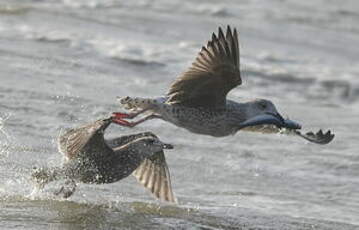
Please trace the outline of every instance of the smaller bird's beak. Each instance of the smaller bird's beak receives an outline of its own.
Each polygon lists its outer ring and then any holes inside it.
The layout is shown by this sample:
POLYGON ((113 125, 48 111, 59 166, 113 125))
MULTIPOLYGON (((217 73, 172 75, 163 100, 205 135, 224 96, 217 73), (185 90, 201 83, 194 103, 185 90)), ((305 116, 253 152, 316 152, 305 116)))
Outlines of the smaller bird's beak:
POLYGON ((112 122, 113 121, 113 117, 112 116, 107 118, 102 119, 103 122, 112 122))
POLYGON ((100 122, 99 125, 100 125, 99 130, 100 132, 100 130, 103 131, 112 123, 112 118, 110 117, 108 118, 104 118, 97 121, 96 122, 96 123, 100 122))
POLYGON ((171 144, 163 143, 162 144, 163 149, 172 149, 175 147, 171 144))

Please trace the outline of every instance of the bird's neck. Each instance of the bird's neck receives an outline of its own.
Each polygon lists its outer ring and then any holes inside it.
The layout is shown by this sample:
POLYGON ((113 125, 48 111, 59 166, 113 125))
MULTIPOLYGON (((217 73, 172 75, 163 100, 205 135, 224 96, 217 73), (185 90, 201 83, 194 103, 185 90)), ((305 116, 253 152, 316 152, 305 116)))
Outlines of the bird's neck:
POLYGON ((236 112, 240 115, 241 119, 241 123, 242 122, 254 116, 253 110, 252 105, 253 107, 253 103, 250 100, 249 102, 239 103, 237 103, 237 110, 236 112))
POLYGON ((230 108, 231 112, 230 110, 231 117, 227 120, 230 120, 233 126, 233 134, 234 134, 240 130, 242 128, 241 123, 252 117, 251 102, 246 102, 242 103, 234 102, 230 101, 232 102, 226 107, 230 108))

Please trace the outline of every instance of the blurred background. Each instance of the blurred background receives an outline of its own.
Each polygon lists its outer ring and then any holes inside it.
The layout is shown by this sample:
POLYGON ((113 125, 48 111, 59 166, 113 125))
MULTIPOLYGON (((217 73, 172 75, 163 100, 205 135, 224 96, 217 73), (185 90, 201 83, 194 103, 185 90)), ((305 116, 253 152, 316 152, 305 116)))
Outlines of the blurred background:
POLYGON ((359 108, 359 2, 355 0, 313 0, 309 1, 281 0, 170 1, 160 0, 117 1, 110 0, 0 0, 0 229, 7 229, 221 229, 359 229, 359 134, 359 108), (133 129, 112 126, 107 136, 114 136, 150 130, 159 135, 161 139, 175 145, 175 149, 167 152, 167 160, 171 171, 173 187, 179 201, 179 205, 169 205, 157 201, 131 177, 114 184, 104 185, 90 185, 80 184, 74 196, 67 200, 53 196, 52 191, 60 186, 61 182, 52 184, 43 191, 35 191, 29 175, 33 166, 53 166, 61 164, 62 158, 56 147, 56 140, 61 130, 98 119, 120 109, 115 96, 132 96, 155 97, 165 93, 170 83, 191 64, 199 50, 219 27, 228 25, 236 27, 240 34, 242 85, 231 92, 229 98, 238 101, 266 97, 274 102, 281 113, 302 123, 305 130, 331 129, 337 135, 332 143, 324 146, 315 145, 294 137, 240 132, 234 136, 219 138, 196 135, 159 120, 147 122, 133 129))

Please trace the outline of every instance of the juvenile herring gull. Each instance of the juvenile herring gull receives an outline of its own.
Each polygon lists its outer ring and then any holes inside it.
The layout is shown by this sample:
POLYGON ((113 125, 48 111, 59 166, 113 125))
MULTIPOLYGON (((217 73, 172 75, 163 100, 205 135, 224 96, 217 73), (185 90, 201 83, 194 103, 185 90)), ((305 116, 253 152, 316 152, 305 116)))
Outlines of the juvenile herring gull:
POLYGON ((131 174, 156 197, 161 200, 172 202, 176 202, 171 185, 170 175, 164 155, 163 149, 173 149, 172 145, 163 143, 153 134, 148 132, 125 136, 106 141, 104 138, 104 132, 111 123, 113 118, 109 118, 96 121, 77 128, 71 129, 61 136, 58 144, 60 152, 64 154, 66 161, 62 167, 50 168, 36 168, 32 175, 33 179, 41 186, 43 186, 51 181, 65 179, 65 185, 55 194, 60 195, 66 198, 72 195, 76 187, 76 182, 80 182, 94 184, 99 184, 112 183, 123 179, 131 174))
POLYGON ((298 135, 312 142, 323 144, 329 143, 333 139, 334 135, 328 130, 325 134, 321 130, 315 134, 311 132, 304 134, 300 134, 301 125, 288 119, 285 119, 280 115, 275 106, 271 101, 264 99, 257 99, 241 103, 226 99, 228 92, 242 83, 240 71, 240 57, 237 31, 231 29, 229 25, 225 35, 220 27, 218 31, 218 35, 212 33, 212 40, 208 42, 206 46, 203 46, 192 66, 174 81, 169 90, 166 96, 152 99, 135 97, 126 97, 120 98, 120 103, 131 112, 127 113, 116 112, 114 122, 120 125, 131 127, 150 119, 158 118, 184 128, 194 133, 209 135, 217 137, 227 136, 241 130, 278 132, 284 128, 290 131, 289 133, 298 135), (124 119, 132 119, 141 114, 147 115, 133 123, 124 119))

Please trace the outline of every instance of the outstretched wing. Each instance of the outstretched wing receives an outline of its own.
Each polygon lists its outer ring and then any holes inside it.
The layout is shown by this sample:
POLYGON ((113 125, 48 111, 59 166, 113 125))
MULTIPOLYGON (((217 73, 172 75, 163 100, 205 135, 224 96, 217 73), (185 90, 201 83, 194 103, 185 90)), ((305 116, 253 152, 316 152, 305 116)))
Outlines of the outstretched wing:
MULTIPOLYGON (((173 193, 172 188, 169 169, 168 168, 163 151, 161 151, 156 153, 151 157, 144 160, 140 165, 132 174, 138 181, 140 183, 145 187, 157 198, 164 201, 172 202, 176 202, 176 199, 173 193)), ((150 132, 145 132, 141 133, 118 137, 107 141, 108 145, 113 148, 127 144, 132 141, 139 138, 147 136, 156 136, 150 132)))
POLYGON ((138 168, 132 173, 141 184, 145 187, 157 198, 163 201, 173 202, 177 202, 172 190, 170 174, 165 158, 163 150, 155 154, 150 158, 144 160, 138 168))
POLYGON ((219 28, 218 37, 213 33, 212 40, 208 42, 207 47, 203 46, 196 59, 190 68, 179 77, 175 81, 170 87, 169 91, 167 94, 168 98, 167 103, 181 105, 190 107, 220 108, 225 106, 227 93, 232 89, 241 84, 240 70, 238 37, 236 29, 232 31, 229 25, 225 36, 221 28, 219 28))
MULTIPOLYGON (((65 155, 68 159, 72 159, 82 152, 95 150, 99 147, 108 147, 105 142, 104 135, 103 131, 108 127, 111 122, 111 119, 105 119, 99 120, 85 125, 80 127, 71 129, 67 131, 59 137, 58 143, 58 147, 59 151, 65 155)), ((100 151, 101 153, 105 151, 100 151)))

